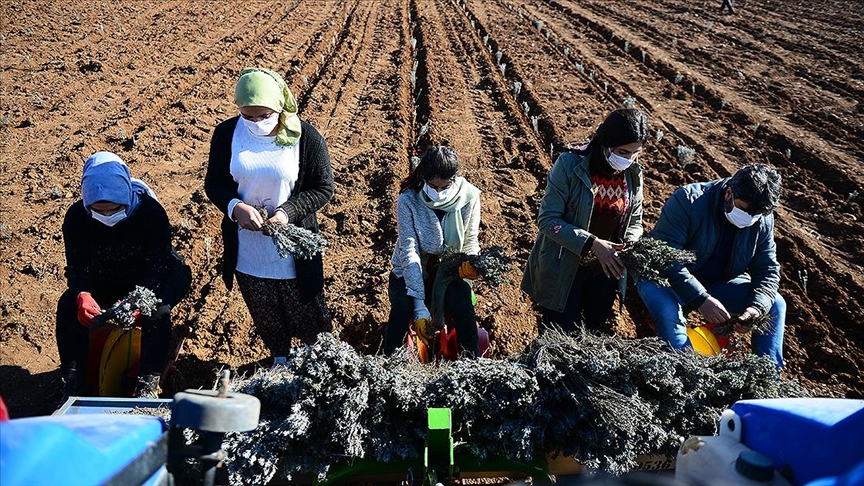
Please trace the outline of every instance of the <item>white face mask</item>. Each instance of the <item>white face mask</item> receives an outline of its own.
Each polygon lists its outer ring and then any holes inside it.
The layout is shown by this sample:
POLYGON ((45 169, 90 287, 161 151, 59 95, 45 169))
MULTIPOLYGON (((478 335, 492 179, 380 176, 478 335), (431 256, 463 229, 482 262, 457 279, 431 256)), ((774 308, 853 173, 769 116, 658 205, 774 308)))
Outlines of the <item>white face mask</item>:
POLYGON ((610 153, 607 157, 607 161, 612 168, 618 171, 624 170, 628 168, 633 162, 636 158, 630 159, 619 155, 610 149, 610 153))
POLYGON ((455 192, 455 188, 452 186, 446 189, 439 192, 429 186, 428 184, 424 183, 423 190, 426 195, 434 202, 443 202, 449 200, 453 196, 455 192))
POLYGON ((761 215, 758 214, 754 216, 741 209, 734 205, 732 210, 724 214, 730 223, 739 228, 745 228, 753 225, 760 219, 761 215))
POLYGON ((95 211, 90 211, 93 218, 107 226, 112 227, 118 223, 126 219, 127 215, 125 209, 114 213, 108 216, 99 213, 95 211))
POLYGON ((279 114, 275 114, 268 118, 255 122, 242 117, 240 118, 249 131, 254 134, 260 136, 268 136, 279 123, 279 114))

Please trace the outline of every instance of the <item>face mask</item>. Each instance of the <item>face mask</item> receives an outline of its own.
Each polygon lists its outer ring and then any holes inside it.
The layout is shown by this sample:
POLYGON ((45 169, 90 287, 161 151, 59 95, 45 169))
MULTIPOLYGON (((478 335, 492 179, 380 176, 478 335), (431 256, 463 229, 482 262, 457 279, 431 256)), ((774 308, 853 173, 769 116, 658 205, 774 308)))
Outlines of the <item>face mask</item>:
POLYGON ((733 207, 731 211, 725 213, 727 220, 732 224, 739 228, 745 228, 753 225, 760 219, 761 215, 751 215, 737 207, 733 207))
POLYGON ((445 201, 449 199, 453 196, 455 190, 452 186, 449 188, 441 191, 437 191, 429 186, 428 184, 424 183, 423 190, 426 195, 434 202, 441 202, 445 201))
POLYGON ((624 170, 630 166, 634 161, 630 159, 619 155, 610 150, 610 153, 607 157, 607 161, 612 168, 618 171, 624 170))
POLYGON ((109 227, 112 227, 118 223, 126 219, 127 215, 125 209, 112 214, 108 216, 101 214, 95 211, 90 211, 93 218, 109 227))
POLYGON ((252 133, 259 136, 268 136, 279 123, 279 115, 274 115, 266 119, 256 122, 246 119, 241 116, 241 119, 248 130, 252 133))

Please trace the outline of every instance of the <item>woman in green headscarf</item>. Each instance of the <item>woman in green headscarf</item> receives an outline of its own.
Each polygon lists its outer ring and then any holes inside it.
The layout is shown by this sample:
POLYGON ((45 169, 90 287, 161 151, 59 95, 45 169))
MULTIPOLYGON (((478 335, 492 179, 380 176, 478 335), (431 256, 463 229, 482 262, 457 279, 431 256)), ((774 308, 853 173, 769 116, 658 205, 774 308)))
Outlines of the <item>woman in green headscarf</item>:
POLYGON ((234 99, 240 114, 217 125, 212 138, 205 187, 206 195, 224 215, 222 226, 225 251, 222 270, 224 283, 231 290, 235 276, 256 327, 278 364, 290 349, 292 337, 310 345, 319 333, 333 330, 323 293, 323 264, 320 253, 309 260, 281 258, 270 236, 262 230, 266 222, 295 225, 318 233, 317 213, 333 196, 333 179, 328 151, 324 139, 314 127, 299 119, 297 103, 282 77, 274 71, 251 67, 242 72, 235 86, 234 99))
MULTIPOLYGON (((434 146, 427 150, 409 176, 402 181, 397 202, 397 223, 398 237, 392 259, 393 269, 390 276, 388 293, 390 297, 391 307, 386 333, 385 352, 389 354, 404 343, 411 321, 432 320, 427 303, 439 305, 431 285, 435 278, 439 257, 447 248, 457 252, 475 255, 479 253, 480 190, 458 175, 459 165, 455 152, 450 147, 434 146)), ((461 277, 450 283, 440 297, 452 318, 461 351, 478 355, 478 335, 470 285, 461 277)))

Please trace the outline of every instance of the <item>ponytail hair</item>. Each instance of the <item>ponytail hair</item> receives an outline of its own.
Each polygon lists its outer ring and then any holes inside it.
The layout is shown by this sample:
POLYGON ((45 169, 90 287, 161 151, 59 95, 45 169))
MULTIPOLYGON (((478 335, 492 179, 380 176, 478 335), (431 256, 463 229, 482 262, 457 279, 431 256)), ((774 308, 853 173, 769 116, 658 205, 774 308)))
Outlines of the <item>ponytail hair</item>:
POLYGON ((444 146, 431 146, 424 153, 417 164, 406 178, 401 181, 399 190, 400 194, 407 190, 412 189, 419 192, 425 182, 437 178, 448 180, 455 178, 459 171, 460 166, 455 152, 452 148, 444 146))

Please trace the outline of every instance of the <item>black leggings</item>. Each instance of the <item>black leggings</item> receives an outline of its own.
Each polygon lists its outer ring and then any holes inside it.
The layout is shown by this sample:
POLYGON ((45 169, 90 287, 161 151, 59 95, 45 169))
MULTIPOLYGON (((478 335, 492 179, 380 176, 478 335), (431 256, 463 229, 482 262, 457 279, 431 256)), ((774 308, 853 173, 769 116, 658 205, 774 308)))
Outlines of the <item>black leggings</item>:
POLYGON ((564 309, 560 312, 546 308, 542 308, 542 317, 541 332, 549 329, 551 324, 559 327, 566 332, 575 331, 580 324, 584 324, 587 329, 613 335, 615 329, 607 322, 612 313, 612 307, 616 296, 617 281, 591 269, 587 269, 583 267, 578 270, 573 283, 564 309))
MULTIPOLYGON (((445 294, 445 308, 452 319, 457 335, 460 348, 464 351, 468 351, 475 356, 479 353, 476 317, 472 300, 472 290, 469 284, 461 279, 457 279, 447 287, 445 294)), ((397 277, 391 273, 388 292, 390 297, 391 307, 387 326, 384 352, 389 355, 397 348, 404 345, 409 326, 413 318, 414 306, 414 298, 408 295, 404 279, 397 277)))

